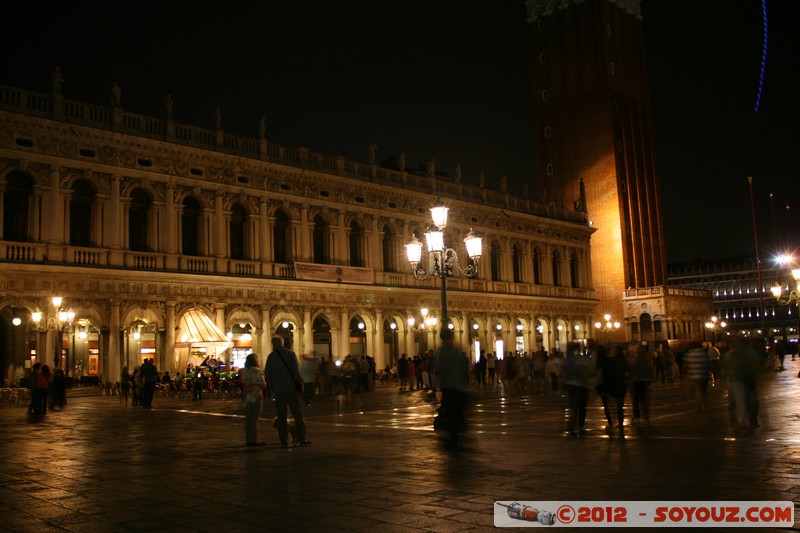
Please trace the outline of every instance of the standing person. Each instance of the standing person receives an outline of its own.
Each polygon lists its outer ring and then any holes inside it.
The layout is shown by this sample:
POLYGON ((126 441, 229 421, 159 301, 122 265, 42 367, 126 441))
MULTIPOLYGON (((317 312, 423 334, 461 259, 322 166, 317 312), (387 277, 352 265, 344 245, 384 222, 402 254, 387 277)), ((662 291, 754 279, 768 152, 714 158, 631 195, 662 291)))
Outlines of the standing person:
POLYGON ((569 402, 569 408, 568 435, 573 436, 585 433, 585 425, 588 394, 591 386, 590 382, 594 374, 594 369, 590 360, 582 354, 580 344, 573 342, 568 344, 566 357, 562 369, 563 373, 561 381, 568 394, 569 402))
POLYGON ((398 362, 398 373, 400 381, 401 386, 400 391, 405 391, 407 386, 408 374, 408 360, 404 352, 398 362))
POLYGON ((243 369, 239 372, 239 383, 243 386, 242 396, 242 400, 245 410, 245 426, 246 446, 252 446, 265 445, 264 441, 258 441, 257 436, 257 430, 258 420, 262 405, 263 391, 266 387, 266 382, 263 374, 257 365, 257 356, 252 353, 247 355, 243 369))
POLYGON ((314 357, 306 355, 307 356, 303 356, 303 360, 300 365, 300 372, 304 386, 303 386, 305 406, 311 407, 311 399, 315 397, 318 370, 319 366, 318 360, 314 357))
POLYGON ((150 358, 151 359, 146 359, 141 368, 140 374, 143 383, 142 406, 147 409, 152 408, 152 402, 155 391, 156 383, 158 376, 157 368, 154 363, 154 359, 150 358))
POLYGON ((38 400, 39 402, 38 392, 36 385, 36 380, 41 370, 41 363, 37 362, 33 364, 29 378, 28 385, 30 391, 30 402, 28 408, 28 414, 31 415, 37 414, 38 400))
POLYGON ((48 394, 52 379, 52 375, 48 365, 42 365, 40 370, 37 375, 34 382, 34 386, 36 394, 34 408, 34 414, 45 415, 47 410, 47 406, 48 394))
POLYGON ((628 362, 625 358, 622 348, 618 346, 613 346, 610 351, 610 358, 613 363, 610 367, 611 371, 611 375, 604 375, 604 379, 609 394, 615 401, 617 420, 617 426, 622 434, 624 430, 624 401, 627 390, 627 383, 630 376, 630 368, 628 362))
POLYGON ((606 429, 608 431, 613 429, 614 425, 613 419, 609 405, 609 398, 611 394, 610 387, 614 371, 614 361, 609 357, 605 346, 598 344, 593 347, 592 354, 595 360, 596 370, 595 388, 601 400, 607 422, 606 429))
POLYGON ((409 386, 408 385, 408 390, 414 390, 414 386, 416 379, 416 363, 415 365, 416 356, 413 358, 409 358, 407 363, 406 370, 407 378, 409 386))
POLYGON ((131 378, 132 394, 132 406, 138 406, 142 404, 141 398, 142 396, 142 381, 141 377, 140 366, 134 369, 133 374, 131 378))
POLYGON ((756 393, 756 387, 759 369, 759 355, 746 339, 737 336, 731 343, 731 348, 725 355, 725 373, 729 390, 729 407, 735 430, 748 432, 757 427, 758 404, 756 393))
POLYGON ((715 385, 717 383, 715 382, 721 378, 721 355, 719 350, 713 343, 709 345, 708 351, 708 355, 710 362, 712 377, 712 381, 715 385))
POLYGON ((62 410, 66 404, 66 380, 64 370, 59 368, 56 371, 53 377, 51 385, 51 390, 49 404, 50 410, 57 406, 62 410))
POLYGON ((294 417, 297 435, 301 445, 308 445, 312 443, 306 439, 306 430, 301 409, 299 403, 299 395, 302 390, 302 384, 297 357, 294 352, 284 347, 282 337, 277 336, 272 338, 273 351, 268 355, 265 374, 268 388, 275 399, 278 431, 282 448, 288 448, 287 407, 291 410, 294 417))
POLYGON ((549 353, 547 356, 548 358, 545 364, 545 371, 550 379, 552 391, 554 394, 558 394, 560 385, 559 382, 559 377, 561 374, 561 360, 557 353, 549 353))
POLYGON ((477 385, 486 385, 486 376, 487 359, 485 354, 485 350, 482 349, 479 355, 478 361, 474 365, 474 370, 476 378, 477 385))
POLYGON ((634 421, 638 421, 643 416, 646 423, 650 423, 649 386, 653 379, 653 359, 647 352, 645 345, 640 344, 637 348, 631 366, 631 377, 632 393, 633 415, 634 421))
POLYGON ((453 343, 453 333, 450 329, 444 328, 439 332, 442 343, 436 358, 436 373, 442 395, 440 414, 446 422, 448 434, 448 447, 455 448, 459 443, 459 434, 466 429, 465 412, 467 400, 465 389, 468 377, 468 358, 459 354, 453 343))
POLYGON ((486 364, 488 371, 488 381, 491 386, 495 383, 495 377, 496 365, 497 361, 495 356, 493 352, 486 356, 486 364))
POLYGON ((685 354, 683 359, 686 378, 689 385, 692 389, 696 400, 696 405, 699 412, 706 412, 705 398, 711 366, 708 351, 704 350, 701 343, 697 341, 693 341, 689 343, 688 350, 685 354))
POLYGON ((131 380, 131 376, 129 372, 127 365, 122 371, 120 381, 121 386, 121 390, 120 403, 123 399, 123 396, 126 407, 128 404, 128 398, 130 390, 131 380))

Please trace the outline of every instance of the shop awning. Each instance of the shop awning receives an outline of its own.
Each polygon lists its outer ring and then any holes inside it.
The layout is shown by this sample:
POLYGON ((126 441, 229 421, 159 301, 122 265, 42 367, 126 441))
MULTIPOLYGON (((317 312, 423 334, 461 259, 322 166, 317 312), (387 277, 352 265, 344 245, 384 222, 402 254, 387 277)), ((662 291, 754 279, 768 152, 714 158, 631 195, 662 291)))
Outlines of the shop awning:
POLYGON ((176 343, 179 344, 190 345, 192 348, 197 347, 205 347, 207 356, 211 356, 216 357, 233 345, 233 344, 208 316, 201 311, 196 309, 190 309, 181 318, 176 343))

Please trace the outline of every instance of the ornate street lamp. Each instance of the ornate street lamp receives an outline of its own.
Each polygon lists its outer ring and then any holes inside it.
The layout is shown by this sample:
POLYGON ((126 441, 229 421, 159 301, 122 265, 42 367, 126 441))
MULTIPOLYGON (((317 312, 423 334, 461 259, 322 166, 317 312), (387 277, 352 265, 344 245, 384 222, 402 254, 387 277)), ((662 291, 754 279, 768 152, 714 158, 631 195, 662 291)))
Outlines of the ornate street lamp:
MULTIPOLYGON (((783 285, 779 283, 777 283, 771 287, 772 294, 779 304, 783 306, 788 306, 793 303, 796 305, 798 313, 798 320, 800 320, 800 268, 794 268, 790 270, 795 283, 795 289, 790 289, 787 285, 787 289, 785 292, 783 285)), ((800 351, 800 329, 798 329, 798 351, 800 351)), ((783 338, 786 339, 786 329, 783 325, 783 338)))
POLYGON ((482 253, 482 239, 471 230, 464 239, 468 256, 473 261, 462 268, 455 250, 446 246, 444 240, 444 230, 447 224, 448 208, 440 204, 430 209, 433 221, 425 235, 428 252, 428 261, 426 266, 422 261, 423 245, 415 236, 406 246, 407 256, 414 275, 419 280, 424 280, 432 276, 437 276, 441 278, 441 291, 442 321, 445 325, 450 323, 447 311, 446 278, 453 276, 458 273, 466 277, 473 277, 477 274, 479 261, 482 253))
POLYGON ((718 316, 712 316, 709 321, 705 323, 705 327, 711 332, 712 336, 712 342, 717 342, 718 338, 718 332, 726 328, 728 324, 724 321, 720 321, 718 316))
MULTIPOLYGON (((31 313, 31 318, 34 323, 37 330, 43 332, 50 330, 58 332, 56 336, 56 347, 54 359, 54 366, 59 367, 59 360, 63 344, 63 333, 67 331, 71 328, 75 318, 75 312, 71 310, 66 310, 61 308, 63 298, 59 296, 51 297, 52 309, 47 315, 38 309, 31 313)), ((65 371, 69 376, 69 368, 68 361, 65 361, 65 371)), ((42 356, 46 357, 46 353, 42 356)))
POLYGON ((598 331, 602 331, 606 333, 607 343, 610 343, 611 332, 618 330, 621 326, 620 322, 616 321, 612 321, 612 316, 609 314, 605 314, 603 318, 604 318, 604 322, 599 321, 595 322, 594 326, 598 331))

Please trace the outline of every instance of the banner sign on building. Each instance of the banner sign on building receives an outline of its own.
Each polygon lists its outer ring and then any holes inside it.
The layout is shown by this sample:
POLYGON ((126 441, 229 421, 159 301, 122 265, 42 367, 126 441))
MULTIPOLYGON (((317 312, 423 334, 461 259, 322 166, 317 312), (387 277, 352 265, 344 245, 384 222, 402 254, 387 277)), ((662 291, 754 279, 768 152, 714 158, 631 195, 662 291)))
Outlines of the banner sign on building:
POLYGON ((295 262, 294 264, 296 279, 305 280, 344 283, 374 284, 374 273, 373 269, 368 268, 311 263, 295 262))

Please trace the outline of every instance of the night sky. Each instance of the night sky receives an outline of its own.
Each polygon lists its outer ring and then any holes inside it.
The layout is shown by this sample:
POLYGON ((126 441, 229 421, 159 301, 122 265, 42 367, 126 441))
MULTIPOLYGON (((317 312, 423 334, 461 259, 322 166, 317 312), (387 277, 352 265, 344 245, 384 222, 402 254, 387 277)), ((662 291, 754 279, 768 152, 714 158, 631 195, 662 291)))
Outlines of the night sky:
MULTIPOLYGON (((379 162, 405 152, 409 169, 435 158, 438 170, 452 174, 460 162, 464 181, 477 182, 479 172, 485 171, 488 186, 496 186, 501 176, 508 175, 511 193, 521 193, 523 182, 533 182, 532 104, 527 27, 523 0, 367 2, 297 2, 223 3, 213 8, 198 2, 168 1, 119 2, 91 8, 65 3, 1 2, 0 83, 49 93, 49 75, 58 64, 66 81, 62 89, 66 98, 107 105, 114 80, 122 87, 122 107, 131 112, 163 117, 163 96, 172 94, 176 121, 211 128, 214 108, 220 107, 225 132, 256 137, 259 118, 265 114, 269 141, 367 161, 369 144, 377 144, 379 162)), ((669 262, 753 253, 753 232, 747 176, 752 174, 762 260, 798 241, 797 165, 793 161, 800 136, 794 132, 800 119, 795 83, 798 77, 800 2, 772 0, 767 3, 769 45, 760 112, 754 112, 761 65, 763 29, 760 0, 706 0, 688 3, 671 0, 643 0, 642 11, 655 123, 656 146, 669 262)))

